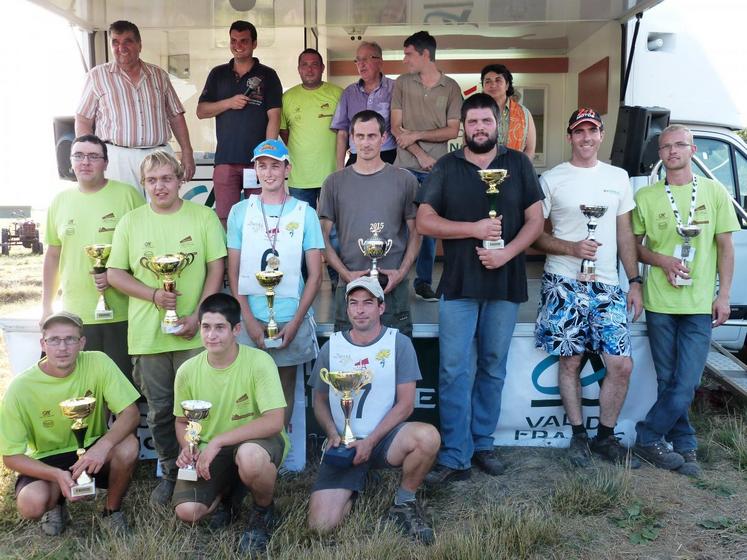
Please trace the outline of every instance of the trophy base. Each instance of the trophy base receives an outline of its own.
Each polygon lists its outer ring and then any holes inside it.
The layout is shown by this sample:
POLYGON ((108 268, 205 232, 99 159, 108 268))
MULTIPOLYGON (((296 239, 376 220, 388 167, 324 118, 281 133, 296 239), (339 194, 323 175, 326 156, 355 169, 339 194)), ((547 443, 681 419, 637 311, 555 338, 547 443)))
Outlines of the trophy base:
POLYGON ((578 281, 589 282, 595 282, 596 280, 596 276, 595 272, 579 272, 576 277, 578 281))
POLYGON ((678 286, 688 286, 692 285, 694 279, 690 278, 683 278, 679 276, 675 278, 675 285, 678 286))
POLYGON ((180 468, 178 472, 177 479, 181 480, 190 481, 194 482, 198 480, 198 474, 195 468, 180 468))
POLYGON ((283 342, 283 338, 265 338, 264 340, 264 344, 265 348, 277 348, 281 346, 283 342))
POLYGON ((83 484, 79 483, 71 487, 71 497, 78 497, 91 496, 96 494, 95 485, 95 480, 90 480, 92 481, 83 484))
POLYGON ((322 459, 324 463, 337 468, 346 468, 351 466, 356 453, 355 448, 349 448, 343 445, 336 447, 331 447, 325 450, 322 459))
POLYGON ((99 311, 97 310, 94 314, 94 318, 97 320, 108 320, 113 319, 114 315, 112 310, 103 310, 99 311))
POLYGON ((161 329, 162 333, 167 334, 178 334, 182 330, 183 326, 179 324, 163 323, 162 321, 161 325, 161 329))
POLYGON ((504 249, 504 242, 501 238, 500 240, 483 240, 482 245, 484 249, 504 249))

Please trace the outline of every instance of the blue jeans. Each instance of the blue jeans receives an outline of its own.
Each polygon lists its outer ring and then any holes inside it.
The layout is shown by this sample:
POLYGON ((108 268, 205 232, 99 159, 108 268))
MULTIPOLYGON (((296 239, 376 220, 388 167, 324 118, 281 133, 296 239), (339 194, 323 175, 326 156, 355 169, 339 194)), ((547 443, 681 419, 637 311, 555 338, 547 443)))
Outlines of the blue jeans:
MULTIPOLYGON (((316 211, 317 205, 320 194, 321 188, 303 188, 289 187, 289 194, 299 200, 306 202, 316 211)), ((339 244, 337 238, 336 226, 333 226, 330 232, 330 242, 334 249, 339 253, 339 244)), ((328 266, 328 272, 331 284, 333 287, 337 285, 339 275, 333 268, 328 266)), ((308 275, 306 267, 305 259, 302 259, 301 266, 302 276, 305 282, 308 275)))
POLYGON ((440 335, 439 406, 442 444, 437 463, 455 469, 465 469, 470 467, 473 454, 477 451, 493 450, 494 445, 493 435, 500 415, 502 391, 506 374, 506 366, 509 348, 520 304, 501 300, 465 299, 445 300, 442 296, 439 307, 440 335))
MULTIPOLYGON (((415 287, 422 284, 432 285, 432 273, 435 260, 435 248, 436 242, 433 238, 426 236, 422 236, 420 251, 416 263, 416 276, 413 283, 415 287)), ((429 174, 424 172, 406 169, 417 178, 421 188, 429 174)))
POLYGON ((678 453, 697 449, 695 431, 689 421, 688 412, 705 366, 711 339, 711 316, 707 314, 673 315, 646 311, 647 326, 652 356, 657 376, 657 400, 647 414, 646 418, 637 424, 637 443, 647 446, 666 438, 678 453))
POLYGON ((306 202, 315 210, 317 209, 317 205, 320 194, 321 188, 303 188, 289 187, 289 194, 299 200, 306 202))

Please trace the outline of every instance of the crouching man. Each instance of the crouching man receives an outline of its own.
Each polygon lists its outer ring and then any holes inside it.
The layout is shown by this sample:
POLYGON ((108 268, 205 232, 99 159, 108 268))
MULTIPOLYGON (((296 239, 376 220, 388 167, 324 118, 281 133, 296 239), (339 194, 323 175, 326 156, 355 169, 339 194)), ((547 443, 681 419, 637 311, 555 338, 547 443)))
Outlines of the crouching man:
POLYGON ((115 532, 127 533, 128 528, 121 506, 138 457, 139 445, 133 433, 140 419, 136 404, 139 394, 111 359, 101 352, 83 352, 86 338, 82 336, 83 322, 78 316, 66 311, 47 316, 42 325, 41 349, 47 354, 39 362, 12 380, 0 407, 0 452, 6 467, 18 473, 15 490, 18 512, 25 519, 41 520, 42 531, 49 536, 61 535, 70 519, 66 503, 73 500, 72 489, 83 472, 94 477, 97 488, 108 488, 105 507, 100 516, 101 524, 115 532), (59 403, 67 399, 90 396, 96 399, 92 413, 87 417, 86 452, 79 458, 76 453, 78 445, 71 429, 72 421, 64 416, 59 403), (116 419, 107 430, 109 410, 116 415, 116 419))
POLYGON ((178 518, 192 524, 218 509, 213 525, 230 522, 231 515, 237 515, 246 487, 252 495, 254 503, 246 530, 242 535, 239 546, 242 553, 265 552, 274 521, 273 494, 278 470, 288 450, 289 442, 283 428, 286 405, 277 367, 268 353, 235 342, 240 330, 241 309, 237 300, 230 295, 219 293, 207 297, 199 307, 198 315, 201 337, 206 350, 182 364, 177 372, 174 387, 174 414, 176 418, 176 432, 181 450, 176 464, 182 469, 194 464, 198 477, 197 481, 177 480, 172 501, 178 518), (192 455, 185 435, 188 421, 181 403, 189 400, 208 401, 211 405, 208 416, 201 421, 199 449, 192 455))
POLYGON ((434 535, 416 501, 416 492, 433 463, 440 445, 440 438, 434 426, 418 422, 404 422, 413 412, 416 384, 421 376, 414 348, 410 340, 395 329, 384 327, 380 320, 385 308, 383 290, 375 277, 363 276, 348 283, 346 289, 347 313, 352 329, 335 333, 322 348, 316 362, 310 383, 314 387, 313 407, 317 420, 327 434, 328 449, 340 447, 344 420, 337 396, 329 393, 329 387, 320 377, 320 370, 345 371, 366 368, 372 372, 372 380, 356 398, 351 423, 353 434, 359 439, 348 445, 356 452, 349 466, 334 466, 325 460, 322 464, 310 498, 309 527, 319 531, 329 530, 337 526, 350 511, 355 495, 363 490, 369 469, 398 468, 402 470, 402 478, 387 517, 411 538, 426 544, 433 542, 434 535))

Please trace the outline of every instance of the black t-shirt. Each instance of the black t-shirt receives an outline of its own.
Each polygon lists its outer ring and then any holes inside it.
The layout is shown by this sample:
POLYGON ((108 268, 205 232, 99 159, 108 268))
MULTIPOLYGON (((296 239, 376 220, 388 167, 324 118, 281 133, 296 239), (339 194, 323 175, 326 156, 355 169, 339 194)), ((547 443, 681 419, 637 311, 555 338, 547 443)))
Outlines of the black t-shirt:
MULTIPOLYGON (((523 252, 497 270, 488 270, 480 263, 475 247, 482 247, 482 240, 469 238, 465 239, 443 240, 444 254, 444 269, 437 292, 447 299, 467 298, 504 300, 519 303, 527 300, 525 256, 523 252)), ((453 221, 475 222, 487 217, 490 209, 488 197, 485 193, 487 186, 480 178, 477 172, 479 167, 465 159, 463 150, 456 150, 439 159, 423 185, 418 190, 416 202, 430 204, 440 217, 453 221)), ((502 237, 507 245, 524 226, 524 210, 544 198, 534 169, 529 159, 521 152, 499 146, 498 153, 488 168, 508 169, 508 176, 498 188, 501 194, 497 195, 496 208, 498 215, 502 215, 502 237)))
POLYGON ((247 95, 250 99, 247 105, 241 110, 230 109, 216 116, 216 130, 217 144, 214 164, 249 164, 255 147, 266 138, 266 129, 268 121, 267 110, 274 108, 280 108, 282 104, 282 88, 279 78, 273 69, 261 64, 258 59, 254 57, 254 64, 249 72, 240 77, 234 72, 234 59, 223 65, 216 66, 210 72, 198 102, 217 102, 239 94, 247 95))

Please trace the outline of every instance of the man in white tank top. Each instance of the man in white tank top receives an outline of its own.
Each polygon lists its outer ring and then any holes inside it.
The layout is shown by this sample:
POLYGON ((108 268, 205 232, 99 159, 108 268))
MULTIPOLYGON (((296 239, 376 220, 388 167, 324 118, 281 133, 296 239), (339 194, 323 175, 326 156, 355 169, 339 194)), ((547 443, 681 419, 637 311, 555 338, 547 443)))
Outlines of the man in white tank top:
POLYGON ((375 277, 363 276, 348 283, 346 290, 347 314, 353 329, 335 333, 320 351, 309 384, 314 387, 313 406, 316 418, 327 434, 329 448, 340 446, 344 419, 335 394, 330 395, 329 387, 319 376, 322 367, 334 371, 350 371, 360 367, 372 371, 372 381, 355 397, 351 419, 351 428, 357 440, 347 446, 356 452, 351 467, 338 467, 322 463, 310 499, 309 526, 317 531, 328 531, 339 525, 348 513, 357 494, 363 491, 367 473, 372 468, 402 468, 402 478, 387 517, 411 538, 425 544, 433 543, 434 535, 417 504, 415 494, 434 461, 440 445, 440 437, 433 425, 417 422, 405 422, 413 411, 416 383, 421 377, 414 349, 410 340, 395 329, 384 327, 380 319, 385 309, 383 290, 375 277))

